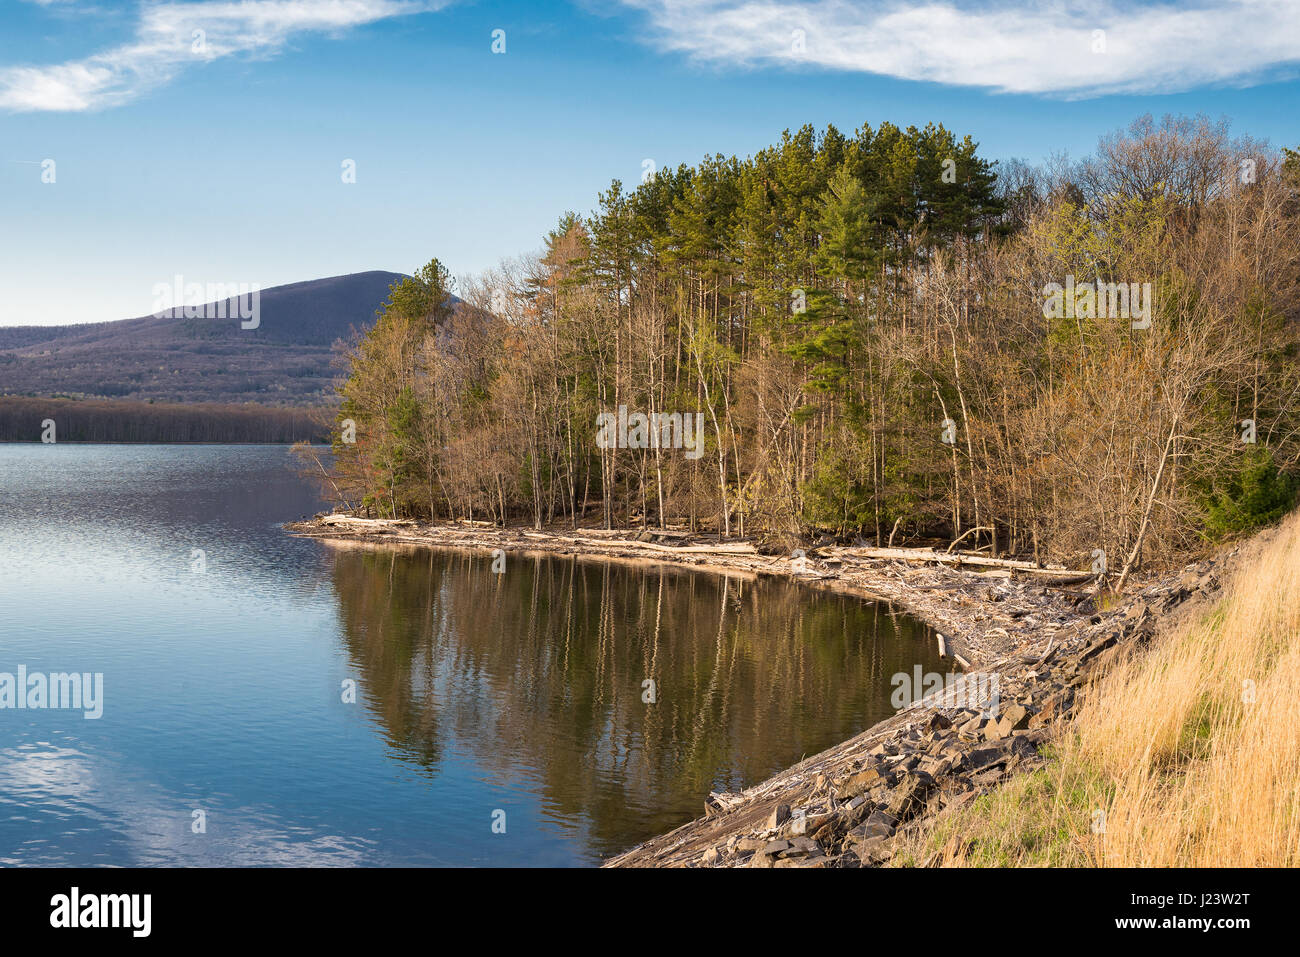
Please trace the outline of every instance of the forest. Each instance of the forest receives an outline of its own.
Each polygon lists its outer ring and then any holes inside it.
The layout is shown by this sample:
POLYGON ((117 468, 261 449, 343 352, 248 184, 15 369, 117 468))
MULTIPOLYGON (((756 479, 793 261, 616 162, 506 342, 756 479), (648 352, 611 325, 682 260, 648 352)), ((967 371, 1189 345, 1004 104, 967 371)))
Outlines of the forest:
POLYGON ((284 443, 325 440, 329 432, 329 412, 319 409, 227 403, 157 403, 144 401, 0 396, 0 441, 33 442, 178 443, 284 443))
POLYGON ((933 543, 1075 563, 1159 564, 1277 519, 1296 495, 1300 386, 1296 294, 1300 270, 1300 154, 1232 135, 1227 124, 1202 117, 1143 118, 1101 139, 1094 154, 1077 162, 1061 156, 1037 167, 982 158, 974 141, 941 127, 799 130, 745 159, 717 155, 651 176, 631 190, 614 180, 588 216, 565 212, 536 253, 455 283, 437 259, 393 287, 373 327, 349 342, 333 437, 332 487, 341 504, 375 515, 606 528, 672 525, 779 546, 831 539, 886 545, 933 543), (687 455, 657 423, 698 416, 705 430, 700 454, 687 455), (596 426, 617 413, 628 426, 614 443, 596 426))

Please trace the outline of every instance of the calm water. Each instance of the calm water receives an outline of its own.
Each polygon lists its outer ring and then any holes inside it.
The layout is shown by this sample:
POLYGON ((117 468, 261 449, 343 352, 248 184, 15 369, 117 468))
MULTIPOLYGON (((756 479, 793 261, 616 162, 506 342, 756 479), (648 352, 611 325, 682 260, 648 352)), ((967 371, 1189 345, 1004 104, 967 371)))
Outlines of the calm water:
POLYGON ((698 815, 709 789, 739 789, 847 737, 889 713, 890 676, 917 663, 939 670, 930 633, 883 607, 794 586, 627 565, 509 556, 504 574, 494 574, 489 558, 444 551, 339 548, 288 536, 278 525, 318 510, 314 488, 293 474, 282 447, 0 446, 0 673, 102 672, 103 716, 93 721, 72 710, 0 709, 0 863, 52 865, 552 865, 589 864, 698 815))

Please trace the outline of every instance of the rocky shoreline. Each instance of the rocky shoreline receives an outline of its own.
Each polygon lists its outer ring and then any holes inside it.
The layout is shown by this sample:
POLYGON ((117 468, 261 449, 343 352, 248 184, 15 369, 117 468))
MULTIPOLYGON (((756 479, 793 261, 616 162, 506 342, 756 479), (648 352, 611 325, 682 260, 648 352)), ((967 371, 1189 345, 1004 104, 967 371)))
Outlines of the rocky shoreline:
POLYGON ((1143 584, 1114 609, 1098 612, 1090 595, 1064 586, 1071 574, 1045 579, 1039 570, 993 569, 945 554, 942 566, 867 556, 880 550, 835 547, 813 548, 796 555, 772 554, 674 536, 666 546, 655 533, 604 530, 546 531, 328 516, 285 526, 292 533, 342 544, 436 547, 570 556, 585 560, 659 562, 726 574, 777 575, 887 603, 932 626, 964 670, 955 680, 858 735, 740 793, 710 795, 703 816, 612 858, 603 866, 850 867, 887 864, 897 829, 957 808, 1040 763, 1039 748, 1073 712, 1079 689, 1099 674, 1122 647, 1151 638, 1158 620, 1194 597, 1210 597, 1220 586, 1222 557, 1143 584))
POLYGON ((880 866, 891 861, 892 840, 901 827, 952 811, 999 786, 1006 778, 1041 765, 1040 747, 1072 716, 1080 689, 1100 675, 1124 646, 1148 641, 1160 620, 1193 598, 1210 598, 1220 587, 1219 561, 1213 559, 1146 586, 1115 610, 1089 616, 1055 633, 1042 650, 1032 646, 965 673, 957 684, 924 699, 851 739, 736 795, 712 795, 704 816, 615 857, 604 866, 839 867, 880 866), (998 706, 987 709, 987 695, 964 695, 964 686, 997 676, 998 706))

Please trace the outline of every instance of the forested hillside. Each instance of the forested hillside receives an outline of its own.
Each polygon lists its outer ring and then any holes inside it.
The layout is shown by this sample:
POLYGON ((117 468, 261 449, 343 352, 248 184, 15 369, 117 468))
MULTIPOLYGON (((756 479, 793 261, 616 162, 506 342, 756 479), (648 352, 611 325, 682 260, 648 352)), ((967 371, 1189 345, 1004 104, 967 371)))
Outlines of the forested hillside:
MULTIPOLYGON (((373 271, 291 284, 260 290, 257 323, 242 323, 233 305, 221 311, 224 318, 187 318, 182 314, 53 327, 0 327, 0 395, 57 396, 185 402, 255 402, 273 405, 318 405, 331 401, 336 374, 334 343, 371 323, 393 284, 404 278, 400 273, 373 271)), ((204 307, 203 317, 217 312, 204 307)))
POLYGON ((1101 550, 1114 567, 1159 559, 1275 518, 1294 500, 1300 372, 1295 291, 1300 270, 1296 155, 1238 139, 1203 119, 1142 120, 1103 141, 1085 162, 999 168, 980 156, 975 143, 939 127, 800 130, 746 159, 717 156, 656 175, 631 191, 614 181, 587 218, 566 213, 536 256, 513 260, 459 291, 485 313, 451 315, 443 305, 448 279, 436 260, 395 292, 379 321, 354 348, 334 445, 343 496, 376 512, 545 523, 657 524, 672 522, 788 543, 825 534, 897 544, 934 536, 992 550, 1096 563, 1101 550), (598 441, 598 415, 631 422, 636 413, 702 416, 702 455, 623 430, 628 441, 598 441))
POLYGON ((105 400, 77 400, 17 397, 0 397, 0 441, 33 442, 150 443, 286 443, 323 440, 328 434, 328 413, 322 408, 283 407, 252 404, 163 403, 105 400))

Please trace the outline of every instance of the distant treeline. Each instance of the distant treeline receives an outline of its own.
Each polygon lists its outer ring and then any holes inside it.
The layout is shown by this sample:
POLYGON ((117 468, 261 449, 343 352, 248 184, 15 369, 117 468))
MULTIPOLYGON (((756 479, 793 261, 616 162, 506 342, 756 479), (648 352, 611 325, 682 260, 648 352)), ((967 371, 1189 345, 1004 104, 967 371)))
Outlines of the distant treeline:
POLYGON ((0 395, 0 441, 40 441, 48 434, 57 442, 190 443, 290 443, 302 440, 321 441, 327 434, 327 412, 318 409, 208 403, 153 403, 132 401, 52 399, 0 395))

